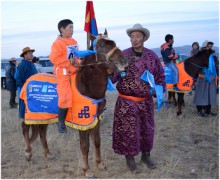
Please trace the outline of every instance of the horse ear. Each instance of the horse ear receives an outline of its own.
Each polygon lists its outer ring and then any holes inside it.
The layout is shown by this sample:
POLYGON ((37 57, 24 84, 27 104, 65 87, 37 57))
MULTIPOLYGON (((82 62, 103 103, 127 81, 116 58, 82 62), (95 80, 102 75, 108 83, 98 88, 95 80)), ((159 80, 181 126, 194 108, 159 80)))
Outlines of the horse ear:
POLYGON ((88 35, 90 35, 90 39, 92 42, 97 38, 91 34, 88 35))
POLYGON ((108 38, 108 33, 106 29, 105 30, 104 35, 106 35, 108 38))

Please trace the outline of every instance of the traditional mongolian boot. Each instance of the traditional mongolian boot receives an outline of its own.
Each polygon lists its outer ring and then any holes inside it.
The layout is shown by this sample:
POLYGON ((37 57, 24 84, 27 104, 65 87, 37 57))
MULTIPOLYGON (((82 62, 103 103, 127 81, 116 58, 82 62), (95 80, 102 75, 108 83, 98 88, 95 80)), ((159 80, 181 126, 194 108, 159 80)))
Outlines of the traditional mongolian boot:
POLYGON ((137 166, 135 162, 135 158, 132 156, 125 156, 127 164, 128 167, 131 172, 136 174, 139 173, 139 169, 138 171, 137 166))
POLYGON ((201 117, 204 117, 205 115, 202 111, 202 106, 198 106, 197 104, 197 115, 201 117))
POLYGON ((211 111, 211 105, 207 105, 205 108, 205 114, 213 116, 217 116, 217 114, 212 112, 211 111))
POLYGON ((58 111, 58 129, 60 133, 66 133, 67 132, 65 122, 66 117, 68 109, 66 108, 59 108, 58 111))
POLYGON ((150 152, 145 152, 147 153, 142 153, 141 160, 142 162, 146 164, 148 168, 152 169, 156 168, 156 167, 154 163, 151 159, 150 156, 150 152))

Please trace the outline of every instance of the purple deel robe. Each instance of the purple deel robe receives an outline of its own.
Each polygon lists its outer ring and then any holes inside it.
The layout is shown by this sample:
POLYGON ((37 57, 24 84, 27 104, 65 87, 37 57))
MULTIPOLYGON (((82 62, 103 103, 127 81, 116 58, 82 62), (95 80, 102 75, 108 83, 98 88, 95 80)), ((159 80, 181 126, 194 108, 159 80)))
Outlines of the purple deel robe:
POLYGON ((116 153, 128 156, 134 156, 141 152, 149 152, 153 149, 154 129, 154 108, 153 99, 150 93, 150 85, 141 80, 141 76, 145 70, 149 70, 154 76, 156 85, 162 85, 165 91, 166 86, 164 80, 165 80, 164 71, 162 67, 161 63, 157 55, 152 51, 146 48, 144 48, 143 52, 141 57, 136 57, 134 52, 132 48, 129 48, 125 50, 124 49, 123 53, 129 61, 129 65, 126 69, 126 76, 122 79, 119 74, 115 74, 112 78, 112 82, 114 83, 118 82, 116 86, 117 89, 120 94, 137 97, 143 97, 147 99, 136 102, 131 100, 120 97, 118 97, 115 107, 113 129, 113 148, 116 153))

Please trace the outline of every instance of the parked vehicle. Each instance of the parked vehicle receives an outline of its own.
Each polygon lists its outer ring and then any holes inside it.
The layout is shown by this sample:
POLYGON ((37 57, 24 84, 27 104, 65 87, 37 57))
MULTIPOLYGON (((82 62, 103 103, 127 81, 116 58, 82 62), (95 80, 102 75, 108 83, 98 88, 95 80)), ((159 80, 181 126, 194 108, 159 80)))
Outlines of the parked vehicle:
POLYGON ((2 89, 6 89, 6 78, 5 74, 6 72, 5 67, 9 64, 9 60, 1 60, 1 87, 2 89))
POLYGON ((41 72, 49 73, 53 74, 54 73, 53 69, 53 65, 50 60, 49 58, 39 58, 39 61, 42 66, 40 69, 41 69, 41 72))

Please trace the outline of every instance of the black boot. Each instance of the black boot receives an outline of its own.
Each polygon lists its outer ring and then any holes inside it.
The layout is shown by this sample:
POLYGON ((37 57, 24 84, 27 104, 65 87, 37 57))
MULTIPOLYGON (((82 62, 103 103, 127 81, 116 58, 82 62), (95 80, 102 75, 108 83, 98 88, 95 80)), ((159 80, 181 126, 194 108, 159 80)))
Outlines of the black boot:
POLYGON ((132 156, 125 156, 127 164, 128 167, 131 172, 137 174, 135 173, 139 173, 138 169, 137 171, 137 166, 135 162, 135 158, 132 156))
POLYGON ((212 112, 211 111, 211 105, 207 105, 205 108, 205 114, 213 116, 217 116, 217 114, 212 112))
POLYGON ((66 133, 67 132, 65 124, 65 121, 68 109, 66 108, 59 108, 58 111, 58 129, 60 133, 66 133))
POLYGON ((144 153, 142 153, 141 160, 141 161, 147 165, 147 167, 149 167, 151 169, 157 168, 156 167, 154 163, 151 159, 150 157, 150 153, 148 152, 144 153))
POLYGON ((206 116, 205 115, 202 111, 203 106, 198 106, 197 104, 197 115, 202 117, 206 116))

